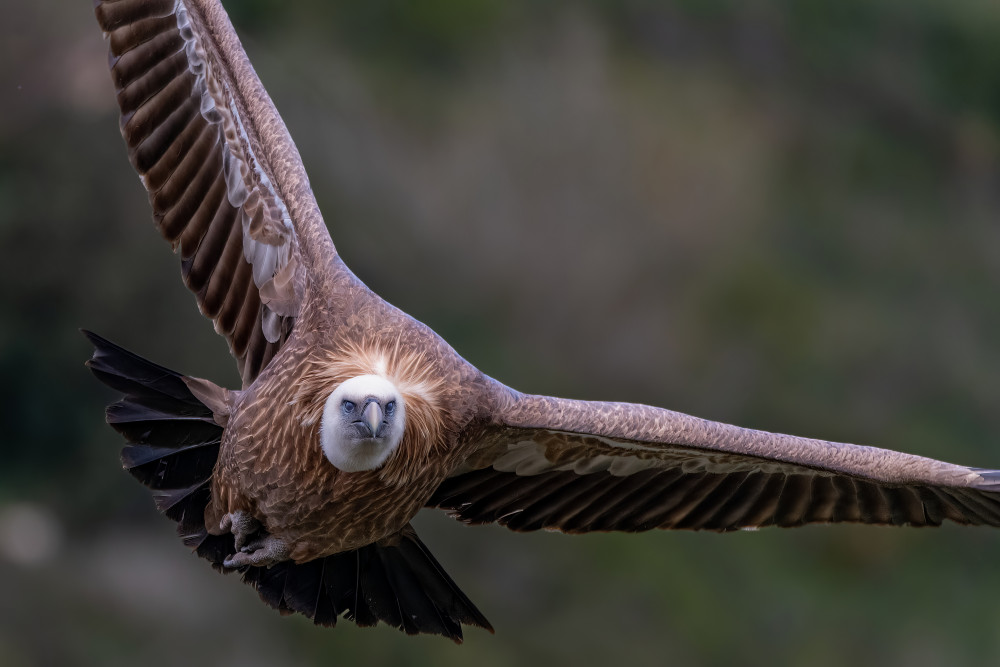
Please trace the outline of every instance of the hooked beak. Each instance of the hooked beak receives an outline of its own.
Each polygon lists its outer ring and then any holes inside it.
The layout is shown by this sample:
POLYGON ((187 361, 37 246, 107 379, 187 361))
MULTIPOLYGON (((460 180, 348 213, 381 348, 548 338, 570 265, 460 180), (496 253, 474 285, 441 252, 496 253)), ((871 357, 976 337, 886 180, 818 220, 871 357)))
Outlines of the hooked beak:
POLYGON ((375 437, 379 431, 383 420, 383 413, 379 402, 375 400, 371 400, 365 407, 362 416, 362 420, 368 427, 372 436, 375 437))

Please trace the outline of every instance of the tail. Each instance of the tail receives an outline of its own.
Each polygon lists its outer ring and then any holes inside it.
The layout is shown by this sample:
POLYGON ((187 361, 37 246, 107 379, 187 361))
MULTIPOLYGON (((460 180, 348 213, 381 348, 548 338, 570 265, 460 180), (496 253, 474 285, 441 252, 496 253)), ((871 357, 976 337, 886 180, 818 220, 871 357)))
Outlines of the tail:
MULTIPOLYGON (((219 571, 228 572, 221 563, 236 551, 232 534, 209 535, 204 523, 204 512, 210 500, 212 475, 218 455, 224 428, 215 421, 212 410, 196 397, 180 374, 146 360, 90 332, 83 332, 96 349, 87 366, 105 384, 125 395, 107 408, 107 422, 127 440, 121 454, 124 468, 151 490, 158 509, 177 524, 182 541, 219 571)), ((303 613, 318 625, 333 626, 341 615, 365 627, 382 621, 409 634, 426 633, 439 634, 461 643, 463 623, 494 631, 488 621, 460 590, 408 525, 397 535, 359 549, 299 564, 287 560, 269 568, 253 567, 242 569, 242 581, 255 587, 263 601, 283 613, 303 613)))
POLYGON ((315 624, 333 627, 341 615, 362 627, 373 626, 382 621, 409 634, 439 634, 461 644, 463 637, 461 624, 477 626, 493 632, 491 624, 458 587, 408 525, 398 534, 359 549, 340 553, 300 564, 287 560, 269 568, 248 568, 243 577, 244 582, 255 585, 263 601, 284 614, 299 612, 310 618, 315 624))
POLYGON ((152 491, 157 509, 178 524, 178 532, 185 543, 220 570, 226 557, 235 551, 232 535, 211 536, 204 526, 204 512, 210 498, 210 484, 224 429, 213 420, 213 412, 195 397, 180 374, 150 362, 88 331, 83 331, 96 349, 87 366, 103 383, 125 394, 123 398, 106 409, 106 420, 127 442, 120 455, 124 468, 152 491))

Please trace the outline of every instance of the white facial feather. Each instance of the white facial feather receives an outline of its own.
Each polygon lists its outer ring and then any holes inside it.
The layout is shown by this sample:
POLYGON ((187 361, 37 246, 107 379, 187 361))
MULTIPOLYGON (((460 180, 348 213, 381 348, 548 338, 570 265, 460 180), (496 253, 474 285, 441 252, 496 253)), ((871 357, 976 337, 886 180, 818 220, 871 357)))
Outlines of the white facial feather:
POLYGON ((405 423, 405 404, 402 396, 393 383, 378 375, 362 375, 344 381, 331 394, 325 403, 320 428, 320 443, 326 457, 335 467, 346 472, 353 472, 376 469, 383 464, 397 447, 402 439, 405 423), (349 401, 355 405, 358 413, 370 398, 376 399, 385 413, 386 429, 377 437, 362 437, 351 424, 357 421, 357 415, 344 413, 344 401, 349 401), (390 402, 395 402, 395 409, 390 415, 386 409, 390 402))

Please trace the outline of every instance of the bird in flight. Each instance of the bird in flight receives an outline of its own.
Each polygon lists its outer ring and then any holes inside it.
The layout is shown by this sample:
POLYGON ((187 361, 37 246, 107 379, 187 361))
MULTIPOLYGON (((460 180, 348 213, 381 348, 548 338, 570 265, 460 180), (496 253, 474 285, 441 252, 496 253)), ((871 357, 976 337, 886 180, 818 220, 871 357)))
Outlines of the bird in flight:
POLYGON ((238 572, 270 606, 331 627, 342 616, 364 626, 385 622, 408 633, 436 633, 461 642, 463 625, 493 629, 423 544, 409 522, 421 508, 440 508, 467 524, 497 523, 517 531, 643 531, 657 528, 719 531, 836 522, 923 526, 953 523, 1000 526, 1000 471, 966 467, 893 451, 744 429, 650 406, 570 400, 520 393, 481 373, 430 329, 376 296, 345 266, 328 233, 296 148, 218 0, 98 0, 95 12, 110 45, 110 65, 129 157, 149 195, 156 227, 180 256, 183 280, 218 333, 227 338, 243 386, 229 389, 158 366, 87 331, 96 350, 88 364, 97 377, 125 396, 107 409, 107 421, 126 438, 122 465, 152 490, 157 507, 176 523, 183 542, 221 571, 238 572))

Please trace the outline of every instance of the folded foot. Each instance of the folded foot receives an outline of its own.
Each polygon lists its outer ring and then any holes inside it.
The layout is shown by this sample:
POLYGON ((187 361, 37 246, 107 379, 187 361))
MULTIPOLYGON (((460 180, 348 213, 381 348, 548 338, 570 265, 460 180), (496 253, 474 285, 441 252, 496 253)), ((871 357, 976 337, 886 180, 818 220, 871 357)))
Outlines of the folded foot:
POLYGON ((226 559, 223 564, 225 568, 240 568, 248 566, 262 566, 269 567, 287 559, 290 551, 289 547, 285 541, 269 534, 265 534, 264 536, 244 545, 241 550, 226 559))
POLYGON ((224 532, 231 532, 235 540, 235 548, 239 551, 243 551, 247 544, 251 542, 258 532, 263 532, 263 525, 248 513, 243 511, 238 511, 224 515, 220 523, 220 529, 224 532))
POLYGON ((225 515, 220 522, 220 530, 232 532, 237 552, 222 562, 225 568, 240 568, 248 566, 264 566, 269 567, 288 558, 289 548, 285 541, 267 533, 260 522, 246 512, 236 511, 225 515))

